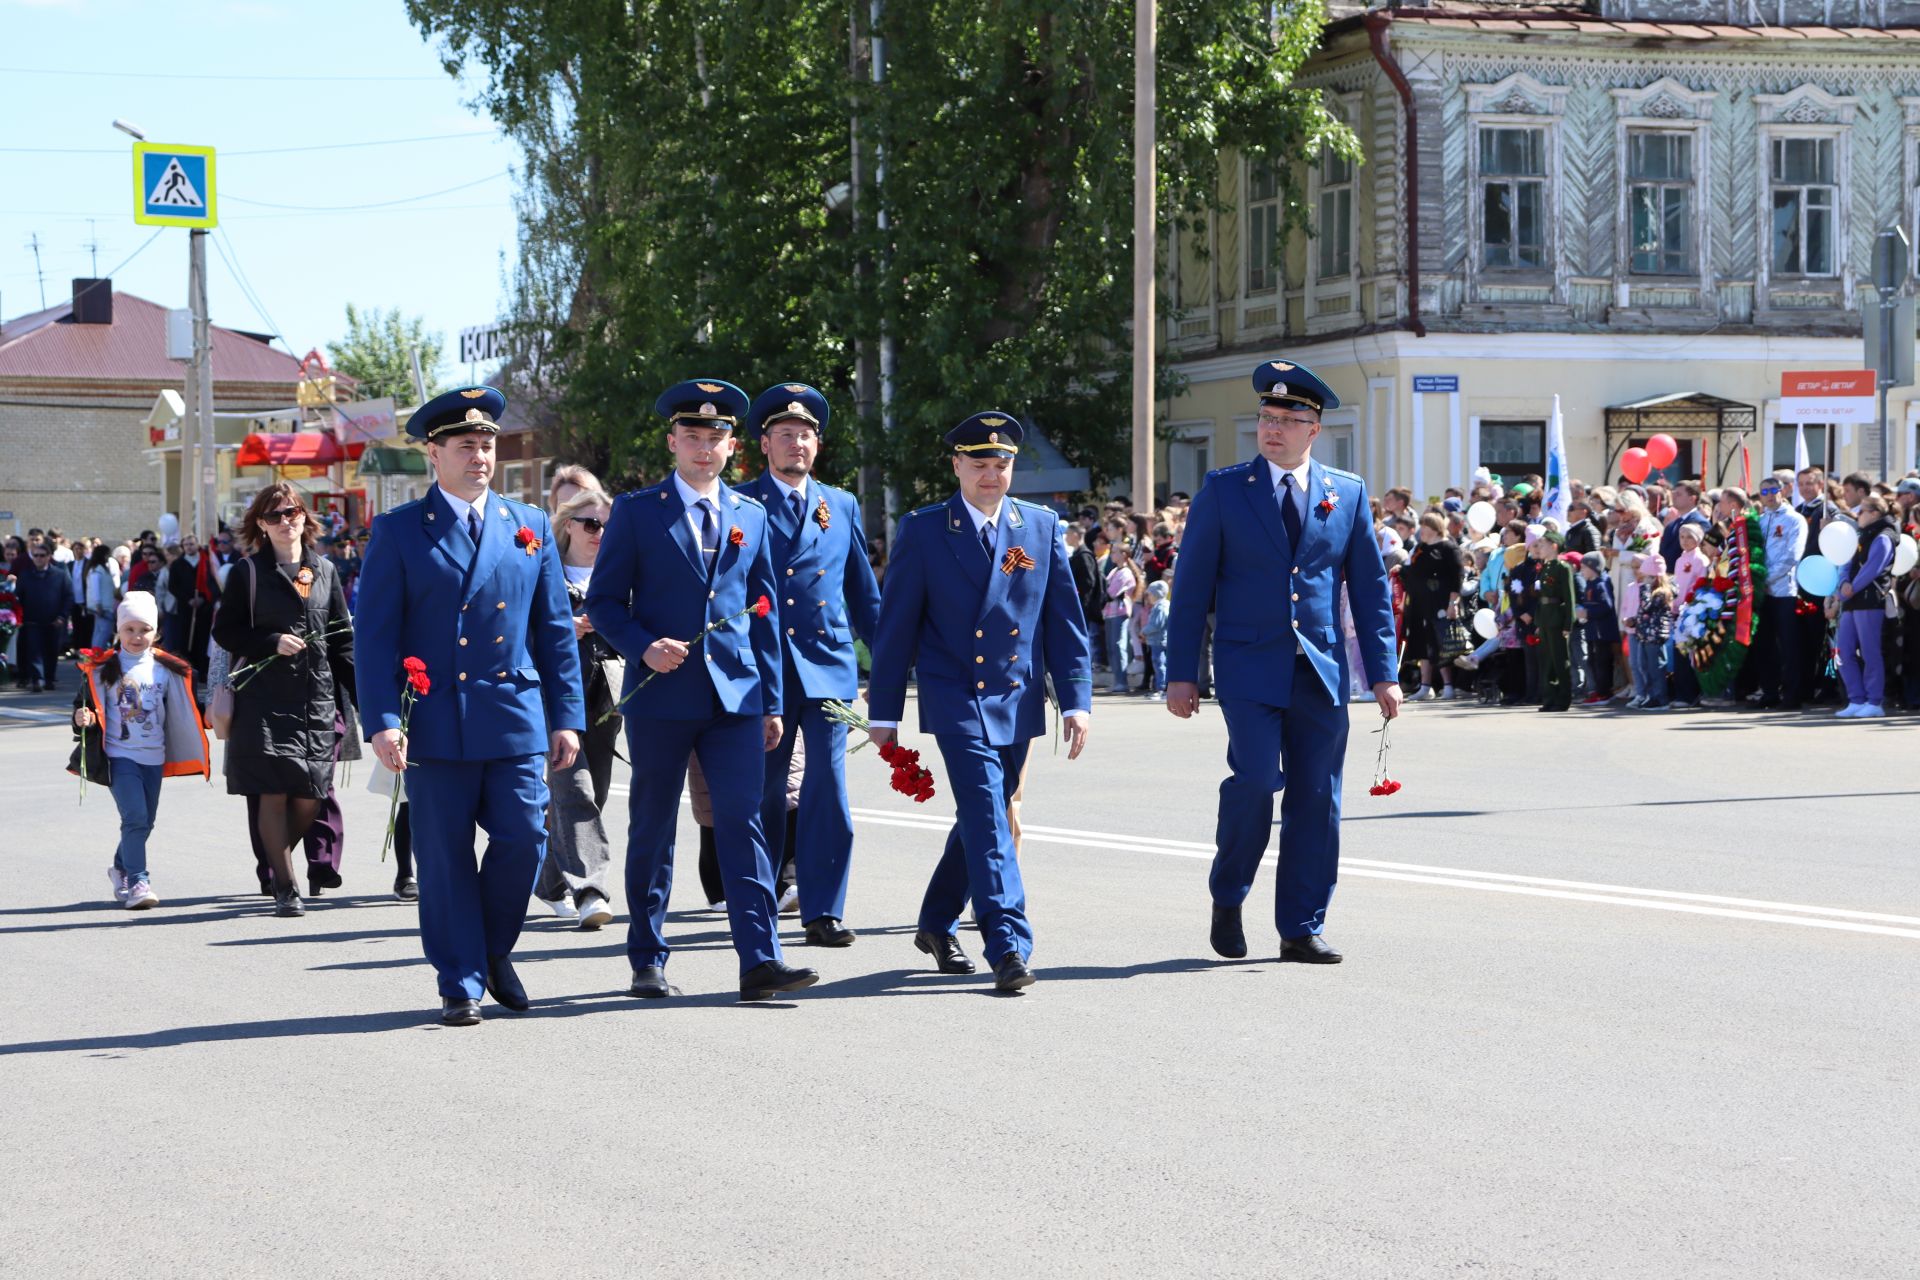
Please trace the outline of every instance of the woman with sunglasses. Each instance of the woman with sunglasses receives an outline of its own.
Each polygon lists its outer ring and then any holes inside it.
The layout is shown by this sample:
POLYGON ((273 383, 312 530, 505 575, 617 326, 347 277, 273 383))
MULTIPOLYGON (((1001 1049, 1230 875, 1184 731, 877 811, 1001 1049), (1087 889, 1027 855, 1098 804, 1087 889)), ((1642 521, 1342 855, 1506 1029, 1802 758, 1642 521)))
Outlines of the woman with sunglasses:
POLYGON ((612 920, 608 890, 611 849, 602 816, 610 791, 613 762, 623 719, 616 713, 600 724, 601 717, 614 708, 623 673, 621 656, 594 631, 586 616, 586 592, 613 500, 595 486, 578 490, 560 504, 554 514, 554 541, 561 558, 579 651, 585 694, 587 728, 579 754, 565 770, 549 766, 548 848, 534 894, 561 918, 577 918, 581 929, 594 932, 612 920))
MULTIPOLYGON (((340 582, 332 566, 313 549, 319 530, 293 486, 281 481, 258 493, 243 519, 239 536, 251 553, 228 572, 214 626, 214 640, 235 657, 234 706, 225 759, 228 793, 258 798, 257 834, 270 868, 276 916, 293 917, 305 914, 291 860, 330 792, 336 760, 361 758, 353 711, 355 692, 351 622, 340 582)), ((316 863, 309 868, 314 889, 339 885, 337 869, 316 863)))

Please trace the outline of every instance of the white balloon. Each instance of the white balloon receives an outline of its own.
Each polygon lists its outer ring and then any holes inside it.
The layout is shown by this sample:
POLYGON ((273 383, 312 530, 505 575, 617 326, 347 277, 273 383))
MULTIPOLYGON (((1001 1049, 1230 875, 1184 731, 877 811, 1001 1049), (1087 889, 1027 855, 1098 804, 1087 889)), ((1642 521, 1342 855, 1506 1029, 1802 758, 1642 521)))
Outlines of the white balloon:
POLYGON ((1920 544, 1912 535, 1902 534, 1892 562, 1892 569, 1896 576, 1904 575, 1920 563, 1920 544))
POLYGON ((1856 526, 1846 521, 1834 520, 1822 525, 1818 538, 1819 552, 1837 565, 1843 567, 1850 563, 1858 549, 1859 532, 1856 526))
POLYGON ((177 516, 170 511, 159 516, 157 531, 163 543, 176 541, 180 526, 177 516))
POLYGON ((1492 505, 1484 501, 1479 501, 1470 505, 1466 513, 1466 522, 1470 530, 1477 534, 1484 534, 1492 530, 1497 518, 1495 510, 1492 505))
POLYGON ((1475 612, 1472 621, 1473 630, 1483 639, 1492 639, 1498 634, 1497 617, 1491 608, 1481 608, 1475 612))

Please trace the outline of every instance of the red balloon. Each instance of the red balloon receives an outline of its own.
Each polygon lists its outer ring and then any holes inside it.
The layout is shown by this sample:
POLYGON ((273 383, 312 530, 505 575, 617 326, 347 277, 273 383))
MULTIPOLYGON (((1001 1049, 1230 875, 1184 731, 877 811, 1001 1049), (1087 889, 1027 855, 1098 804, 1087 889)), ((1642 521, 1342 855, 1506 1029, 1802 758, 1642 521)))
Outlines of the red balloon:
POLYGON ((1653 469, 1663 469, 1672 464, 1678 453, 1677 444, 1671 436, 1664 434, 1656 434, 1649 438, 1645 447, 1645 452, 1653 469))
POLYGON ((1624 451, 1620 460, 1620 471, 1633 483, 1644 482, 1651 468, 1651 461, 1647 449, 1632 447, 1624 451))

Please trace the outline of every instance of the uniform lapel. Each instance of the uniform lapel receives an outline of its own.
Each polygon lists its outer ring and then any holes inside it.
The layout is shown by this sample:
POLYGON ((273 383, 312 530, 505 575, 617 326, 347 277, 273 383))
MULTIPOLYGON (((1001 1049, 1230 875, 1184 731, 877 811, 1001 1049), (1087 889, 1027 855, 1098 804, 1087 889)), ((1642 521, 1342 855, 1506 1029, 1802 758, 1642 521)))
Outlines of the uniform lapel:
POLYGON ((706 578, 705 565, 698 542, 687 517, 688 509, 681 497, 678 487, 670 477, 660 488, 660 500, 653 504, 670 539, 678 545, 691 569, 703 583, 706 578))
POLYGON ((987 578, 991 568, 983 561, 980 541, 973 522, 966 510, 964 499, 957 493, 947 504, 946 519, 949 545, 953 552, 962 573, 976 590, 987 587, 987 578))
MULTIPOLYGON (((1034 571, 1016 568, 1010 573, 1002 571, 1002 566, 1009 551, 1017 546, 1024 549, 1029 527, 1010 497, 1003 500, 1001 516, 998 522, 995 549, 989 568, 987 585, 980 612, 982 616, 1004 600, 1010 589, 1015 575, 1034 571)), ((1039 557, 1029 557, 1037 562, 1039 557)))
POLYGON ((744 542, 737 549, 733 544, 733 536, 739 524, 741 498, 721 481, 715 494, 719 513, 718 532, 719 541, 714 562, 714 573, 716 578, 746 548, 744 542))
POLYGON ((470 542, 459 528, 456 516, 436 485, 431 489, 422 507, 422 530, 428 541, 453 569, 464 576, 471 562, 470 542))
POLYGON ((1251 466, 1244 489, 1256 515, 1288 562, 1294 559, 1295 551, 1286 532, 1278 507, 1278 496, 1272 480, 1271 466, 1262 457, 1251 466))
POLYGON ((792 547, 790 559, 796 561, 813 551, 822 534, 814 515, 826 499, 819 485, 810 481, 804 494, 800 521, 792 536, 792 547))
POLYGON ((1301 545, 1296 552, 1296 559, 1304 559, 1306 551, 1326 536, 1326 525, 1338 511, 1337 503, 1331 510, 1321 511, 1322 503, 1334 497, 1332 484, 1323 467, 1316 461, 1310 461, 1306 496, 1306 508, 1303 519, 1301 545))
POLYGON ((481 522, 481 535, 478 550, 472 561, 472 568, 466 580, 465 600, 470 601, 490 578, 503 555, 514 542, 519 525, 508 509, 489 491, 481 500, 487 504, 481 522))

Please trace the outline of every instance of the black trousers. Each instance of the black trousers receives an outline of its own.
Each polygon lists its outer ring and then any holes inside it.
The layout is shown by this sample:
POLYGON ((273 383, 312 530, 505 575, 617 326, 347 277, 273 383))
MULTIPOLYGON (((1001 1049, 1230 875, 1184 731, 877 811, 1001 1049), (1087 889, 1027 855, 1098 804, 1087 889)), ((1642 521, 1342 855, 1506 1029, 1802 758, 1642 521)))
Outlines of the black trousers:
POLYGON ((1757 686, 1764 699, 1770 702, 1800 703, 1806 695, 1809 666, 1803 649, 1807 630, 1797 612, 1798 598, 1766 596, 1761 603, 1761 626, 1752 657, 1758 681, 1757 686))
POLYGON ((1591 675, 1590 694, 1606 698, 1611 697, 1614 686, 1614 665, 1617 643, 1609 643, 1588 635, 1586 639, 1586 648, 1591 675))
MULTIPOLYGON (((724 885, 719 867, 715 837, 712 826, 701 826, 698 868, 702 886, 709 904, 717 903, 725 899, 724 885)), ((798 809, 791 808, 786 811, 784 835, 780 849, 769 849, 770 860, 776 862, 776 901, 794 882, 794 850, 796 839, 798 809)))

